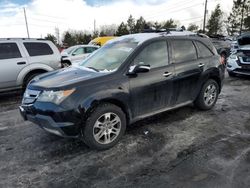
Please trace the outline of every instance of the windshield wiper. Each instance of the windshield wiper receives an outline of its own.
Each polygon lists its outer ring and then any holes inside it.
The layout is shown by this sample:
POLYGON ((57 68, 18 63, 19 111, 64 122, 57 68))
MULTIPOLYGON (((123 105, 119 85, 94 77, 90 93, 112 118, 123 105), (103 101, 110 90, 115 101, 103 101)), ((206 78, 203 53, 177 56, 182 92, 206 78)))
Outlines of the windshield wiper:
POLYGON ((99 70, 93 67, 86 67, 93 70, 97 72, 99 72, 99 70))

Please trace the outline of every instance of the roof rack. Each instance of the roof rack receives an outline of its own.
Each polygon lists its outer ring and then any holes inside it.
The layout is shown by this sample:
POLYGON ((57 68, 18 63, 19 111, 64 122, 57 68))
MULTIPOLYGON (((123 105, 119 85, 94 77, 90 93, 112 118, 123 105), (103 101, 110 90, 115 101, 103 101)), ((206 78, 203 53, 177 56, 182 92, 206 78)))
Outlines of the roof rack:
POLYGON ((47 39, 39 38, 0 38, 0 40, 45 40, 47 39))
POLYGON ((163 32, 170 33, 172 31, 182 32, 185 31, 181 28, 171 28, 161 29, 157 29, 153 27, 146 29, 143 30, 143 33, 159 33, 163 32))
POLYGON ((174 35, 183 36, 181 35, 190 36, 196 36, 204 38, 208 38, 210 37, 202 33, 197 33, 189 31, 184 30, 181 28, 174 28, 160 29, 150 28, 148 29, 144 29, 143 33, 163 33, 167 35, 172 35, 170 34, 174 35))

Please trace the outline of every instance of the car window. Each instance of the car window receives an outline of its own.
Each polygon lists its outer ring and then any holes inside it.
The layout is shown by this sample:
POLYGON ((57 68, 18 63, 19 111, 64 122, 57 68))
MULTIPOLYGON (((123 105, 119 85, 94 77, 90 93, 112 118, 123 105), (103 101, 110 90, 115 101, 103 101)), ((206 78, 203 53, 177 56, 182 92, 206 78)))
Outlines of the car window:
POLYGON ((20 58, 21 56, 20 52, 16 43, 0 43, 0 59, 5 59, 20 58))
POLYGON ((81 47, 77 49, 73 52, 73 55, 80 55, 85 53, 84 50, 84 49, 85 48, 81 47))
POLYGON ((172 40, 173 56, 174 62, 178 63, 181 62, 189 61, 197 59, 197 55, 195 47, 192 41, 190 40, 174 40, 173 42, 172 40))
POLYGON ((85 53, 91 53, 95 51, 96 49, 97 51, 97 48, 91 47, 86 47, 85 49, 85 53))
POLYGON ((23 43, 28 52, 30 56, 34 56, 49 55, 53 54, 53 52, 49 45, 47 43, 37 42, 25 42, 23 43))
POLYGON ((127 58, 134 50, 137 47, 138 43, 130 40, 124 39, 117 41, 105 45, 93 53, 84 60, 80 65, 80 66, 85 67, 90 67, 98 71, 109 71, 109 72, 117 70, 127 58))
POLYGON ((200 42, 197 41, 196 43, 199 50, 199 57, 208 57, 213 56, 213 54, 205 45, 200 42))
POLYGON ((160 41, 152 43, 144 48, 134 60, 134 63, 132 64, 136 65, 141 64, 150 65, 151 68, 155 68, 159 67, 166 66, 168 62, 168 54, 167 45, 166 41, 160 41))

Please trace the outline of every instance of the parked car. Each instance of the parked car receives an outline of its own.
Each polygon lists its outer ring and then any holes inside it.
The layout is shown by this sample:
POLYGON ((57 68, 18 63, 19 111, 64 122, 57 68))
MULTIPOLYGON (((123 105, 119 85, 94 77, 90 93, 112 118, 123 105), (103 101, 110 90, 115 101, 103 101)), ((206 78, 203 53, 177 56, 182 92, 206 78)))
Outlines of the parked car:
POLYGON ((110 40, 116 38, 115 36, 106 36, 102 37, 98 37, 94 39, 89 42, 89 45, 95 45, 102 46, 110 40))
POLYGON ((209 36, 213 44, 217 50, 218 53, 221 57, 221 61, 224 63, 222 64, 226 64, 226 61, 230 54, 231 46, 231 41, 226 38, 226 37, 219 35, 211 35, 213 36, 209 36))
POLYGON ((67 67, 73 64, 77 64, 83 61, 88 55, 92 53, 99 48, 99 46, 93 45, 75 45, 77 46, 72 46, 66 49, 61 52, 62 60, 63 67, 67 67))
POLYGON ((227 69, 229 76, 236 76, 237 74, 244 75, 250 75, 250 33, 245 33, 237 38, 237 47, 228 58, 227 69))
POLYGON ((25 88, 28 83, 36 76, 43 73, 61 68, 61 64, 60 61, 61 57, 59 52, 56 46, 51 42, 47 40, 37 39, 16 39, 7 38, 3 39, 0 39, 0 66, 1 64, 0 73, 0 92, 12 90, 17 89, 25 88))
POLYGON ((190 36, 184 32, 180 34, 179 32, 164 32, 162 33, 145 33, 128 35, 117 38, 109 42, 101 48, 95 53, 91 55, 80 65, 60 70, 40 76, 30 83, 24 95, 23 102, 20 107, 20 111, 25 120, 31 121, 50 133, 65 137, 82 138, 89 147, 97 149, 107 149, 115 145, 121 138, 125 131, 127 125, 144 118, 169 110, 184 106, 193 103, 199 108, 203 110, 209 110, 214 106, 221 90, 224 77, 224 72, 223 67, 220 63, 220 58, 215 48, 209 39, 198 36, 190 36))

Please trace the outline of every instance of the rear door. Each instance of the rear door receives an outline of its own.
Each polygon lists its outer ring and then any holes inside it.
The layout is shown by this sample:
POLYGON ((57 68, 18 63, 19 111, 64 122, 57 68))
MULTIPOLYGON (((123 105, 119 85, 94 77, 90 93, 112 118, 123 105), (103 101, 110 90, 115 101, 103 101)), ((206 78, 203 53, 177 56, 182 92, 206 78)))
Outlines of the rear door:
POLYGON ((17 87, 16 83, 17 77, 20 71, 26 66, 27 66, 27 61, 25 55, 21 50, 20 52, 20 44, 16 42, 11 41, 8 41, 0 43, 0 87, 1 89, 6 88, 17 87))
POLYGON ((193 98, 196 89, 198 85, 198 81, 203 71, 204 66, 204 62, 198 59, 197 49, 196 48, 193 41, 192 40, 184 39, 173 39, 172 41, 171 39, 172 60, 175 66, 174 90, 175 102, 176 105, 191 101, 193 98))
POLYGON ((150 65, 150 71, 145 73, 139 73, 135 76, 129 77, 130 95, 130 100, 129 102, 132 108, 133 118, 146 116, 152 114, 153 114, 166 108, 170 105, 172 94, 173 85, 172 80, 174 73, 174 65, 169 64, 169 55, 167 41, 163 40, 153 42, 144 47, 141 52, 137 55, 131 65, 137 65, 139 64, 150 65))

